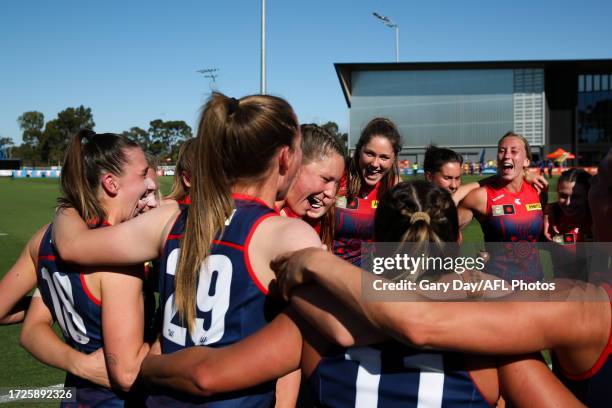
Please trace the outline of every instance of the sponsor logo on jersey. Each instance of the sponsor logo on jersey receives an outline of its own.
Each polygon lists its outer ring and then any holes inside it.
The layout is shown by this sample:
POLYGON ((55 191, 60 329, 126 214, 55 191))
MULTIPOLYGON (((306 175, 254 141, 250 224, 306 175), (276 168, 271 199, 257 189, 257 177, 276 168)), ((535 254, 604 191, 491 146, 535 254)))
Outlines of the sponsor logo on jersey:
POLYGON ((378 200, 372 200, 371 204, 371 208, 376 209, 378 206, 378 200))
POLYGON ((516 198, 514 202, 515 204, 520 205, 521 205, 521 203, 520 198, 516 198))
POLYGON ((510 204, 506 204, 504 205, 493 205, 492 208, 492 214, 493 216, 497 216, 510 215, 515 213, 514 205, 510 204))
POLYGON ((527 211, 541 211, 542 209, 541 203, 532 203, 530 204, 526 204, 526 207, 527 211))
POLYGON ((492 199, 492 200, 490 201, 495 202, 504 197, 506 195, 502 194, 493 198, 492 199))
POLYGON ((354 198, 348 202, 346 206, 347 209, 357 209, 359 205, 358 204, 358 199, 356 198, 354 198))
POLYGON ((495 216, 500 216, 504 215, 503 205, 493 205, 492 208, 492 215, 495 216))
POLYGON ((335 206, 339 208, 346 208, 347 204, 347 198, 343 196, 337 196, 335 202, 335 206))

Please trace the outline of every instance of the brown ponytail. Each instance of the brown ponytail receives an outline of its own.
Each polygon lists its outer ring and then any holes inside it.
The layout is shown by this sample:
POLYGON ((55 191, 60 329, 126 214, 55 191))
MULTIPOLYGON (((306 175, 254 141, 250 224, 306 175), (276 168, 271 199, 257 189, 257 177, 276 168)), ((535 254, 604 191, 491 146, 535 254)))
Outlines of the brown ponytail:
POLYGON ((459 232, 457 210, 449 192, 424 180, 399 183, 385 194, 379 203, 375 218, 375 241, 380 242, 395 242, 399 243, 398 251, 402 249, 405 244, 410 244, 411 252, 418 256, 429 253, 431 248, 444 252, 443 246, 447 243, 457 243, 459 232))
POLYGON ((271 96, 255 95, 237 100, 214 92, 204 107, 198 126, 194 160, 191 177, 190 206, 175 279, 176 285, 175 300, 178 313, 191 332, 195 328, 196 294, 199 269, 209 253, 215 236, 223 233, 225 221, 230 215, 234 207, 230 189, 237 182, 254 182, 260 180, 269 168, 271 160, 280 147, 287 146, 291 147, 298 132, 298 124, 291 106, 281 98, 271 96))
POLYGON ((60 208, 74 208, 84 220, 97 227, 105 220, 107 215, 98 198, 98 189, 100 185, 100 175, 104 172, 109 172, 119 176, 122 172, 123 166, 128 162, 124 149, 139 148, 138 144, 120 135, 108 133, 104 134, 97 134, 91 130, 83 129, 73 136, 65 156, 60 179, 60 185, 62 196, 57 200, 60 208))

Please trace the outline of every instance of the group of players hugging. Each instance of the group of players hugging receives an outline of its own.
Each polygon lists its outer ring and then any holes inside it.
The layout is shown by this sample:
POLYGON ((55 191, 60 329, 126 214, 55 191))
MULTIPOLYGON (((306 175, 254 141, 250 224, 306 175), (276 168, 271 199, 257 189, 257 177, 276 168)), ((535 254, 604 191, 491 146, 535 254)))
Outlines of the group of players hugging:
MULTIPOLYGON (((239 407, 300 406, 344 407, 575 406, 609 407, 612 399, 611 289, 608 281, 586 282, 571 276, 557 277, 555 289, 524 300, 521 293, 504 294, 504 301, 486 302, 487 291, 461 302, 436 301, 417 291, 402 301, 372 301, 362 296, 363 284, 374 278, 365 266, 364 243, 384 242, 438 245, 462 242, 461 229, 476 217, 488 243, 612 241, 612 150, 603 158, 596 177, 576 168, 562 173, 557 185, 558 202, 546 206, 539 200, 548 183, 529 174, 531 154, 527 139, 511 131, 498 140, 497 174, 481 181, 461 185, 462 156, 449 149, 430 146, 424 161, 425 178, 401 183, 397 164, 402 142, 397 126, 386 118, 375 118, 365 125, 353 154, 346 159, 342 145, 321 126, 300 123, 289 103, 275 96, 255 95, 236 99, 214 92, 203 108, 196 137, 182 144, 170 196, 160 196, 155 168, 138 145, 123 136, 82 130, 71 139, 62 168, 61 191, 55 219, 35 233, 0 284, 0 317, 5 324, 23 322, 20 343, 38 360, 66 371, 65 387, 76 387, 76 402, 61 402, 62 406, 239 407), (541 350, 551 351, 552 372, 541 356, 541 350), (54 322, 60 324, 63 340, 51 329, 54 322), (36 286, 27 311, 25 297, 36 286)), ((486 271, 469 271, 467 279, 539 282, 544 278, 537 250, 517 259, 507 259, 488 247, 486 271)), ((415 279, 445 280, 449 277, 421 269, 415 279)))

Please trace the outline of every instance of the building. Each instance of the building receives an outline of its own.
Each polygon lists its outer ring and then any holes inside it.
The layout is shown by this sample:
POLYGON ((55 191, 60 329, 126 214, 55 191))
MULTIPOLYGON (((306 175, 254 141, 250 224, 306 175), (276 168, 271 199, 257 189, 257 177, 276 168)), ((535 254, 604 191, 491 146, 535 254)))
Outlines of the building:
POLYGON ((349 110, 349 149, 354 149, 362 127, 372 118, 378 116, 388 117, 397 124, 403 137, 402 158, 422 162, 425 148, 430 143, 452 148, 462 153, 467 160, 479 161, 484 148, 484 160, 495 159, 497 141, 505 133, 512 130, 525 136, 531 145, 535 161, 560 147, 576 155, 575 165, 588 166, 597 163, 612 145, 612 59, 595 60, 513 61, 405 63, 336 63, 335 67, 349 110))

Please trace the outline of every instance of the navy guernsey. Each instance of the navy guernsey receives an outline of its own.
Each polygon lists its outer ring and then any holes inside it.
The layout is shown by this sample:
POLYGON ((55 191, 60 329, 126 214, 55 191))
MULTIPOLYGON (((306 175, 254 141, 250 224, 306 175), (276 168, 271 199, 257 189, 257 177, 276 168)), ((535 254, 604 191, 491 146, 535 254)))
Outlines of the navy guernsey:
MULTIPOLYGON (((267 291, 258 280, 252 269, 247 250, 251 237, 259 224, 265 219, 279 214, 257 198, 233 194, 235 209, 226 222, 223 236, 215 239, 209 255, 200 270, 197 287, 196 323, 194 332, 190 333, 177 312, 175 302, 175 277, 180 251, 180 245, 186 225, 189 206, 181 206, 181 212, 167 238, 160 265, 160 304, 163 321, 161 342, 162 353, 167 354, 193 346, 203 345, 211 347, 221 347, 237 342, 265 326, 273 316, 267 314, 267 291)), ((147 406, 159 407, 198 406, 215 407, 264 407, 273 404, 275 384, 271 382, 260 386, 234 393, 221 394, 213 397, 195 397, 165 389, 147 400, 147 406)))
MULTIPOLYGON (((101 302, 92 295, 86 284, 83 272, 79 270, 80 266, 62 261, 52 242, 52 224, 47 229, 40 243, 37 266, 37 280, 42 299, 50 311, 54 320, 58 322, 65 340, 72 348, 87 354, 91 353, 103 347, 101 312, 101 302)), ((124 395, 102 387, 67 372, 65 383, 65 387, 77 387, 76 403, 62 403, 62 406, 85 406, 124 407, 124 395)))
POLYGON ((490 406, 473 382, 470 375, 466 370, 462 354, 417 350, 391 341, 368 347, 357 347, 346 349, 332 356, 323 356, 309 380, 317 406, 338 408, 359 407, 441 407, 448 408, 471 407, 486 407, 490 406))

